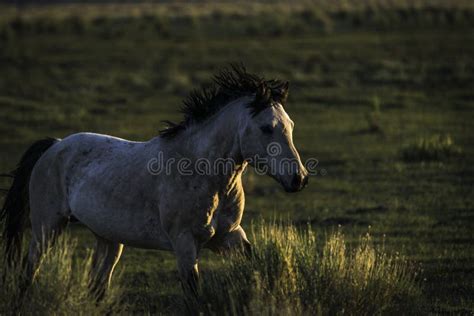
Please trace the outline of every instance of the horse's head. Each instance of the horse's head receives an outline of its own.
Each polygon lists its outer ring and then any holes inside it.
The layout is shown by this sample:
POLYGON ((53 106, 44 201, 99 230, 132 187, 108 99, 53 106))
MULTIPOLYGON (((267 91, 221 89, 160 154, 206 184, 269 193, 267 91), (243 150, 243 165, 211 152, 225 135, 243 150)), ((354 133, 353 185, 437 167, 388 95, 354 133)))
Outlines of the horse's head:
POLYGON ((241 131, 240 144, 243 156, 253 166, 259 171, 264 172, 278 181, 284 188, 288 192, 296 192, 304 188, 308 181, 308 173, 302 163, 298 152, 293 143, 293 133, 294 123, 286 112, 283 107, 288 96, 288 82, 276 91, 262 86, 261 91, 257 92, 255 101, 256 105, 249 107, 251 113, 245 121, 244 126, 241 131))

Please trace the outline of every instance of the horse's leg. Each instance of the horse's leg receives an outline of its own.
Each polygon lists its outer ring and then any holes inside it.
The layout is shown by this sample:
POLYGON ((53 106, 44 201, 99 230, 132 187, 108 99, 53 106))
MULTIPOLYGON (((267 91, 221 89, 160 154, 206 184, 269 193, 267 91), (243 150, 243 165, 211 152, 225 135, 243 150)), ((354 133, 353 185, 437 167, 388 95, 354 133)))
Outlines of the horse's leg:
POLYGON ((45 250, 41 242, 41 240, 37 240, 33 235, 29 244, 29 249, 26 260, 25 265, 26 263, 24 278, 24 282, 23 286, 29 285, 33 280, 40 263, 42 255, 45 250))
MULTIPOLYGON (((43 255, 49 248, 53 246, 58 237, 67 225, 67 218, 54 214, 54 216, 50 217, 46 217, 41 221, 35 220, 41 217, 37 216, 32 216, 32 234, 29 246, 25 270, 25 286, 29 285, 34 279, 36 272, 38 269, 43 255)), ((53 215, 51 211, 49 215, 53 215)))
POLYGON ((45 247, 41 244, 41 239, 37 239, 33 233, 32 237, 29 243, 29 248, 28 252, 26 256, 23 260, 23 266, 22 264, 23 273, 20 277, 18 286, 19 292, 19 299, 12 302, 12 310, 13 314, 19 314, 25 299, 28 299, 25 295, 28 289, 32 283, 41 261, 42 255, 45 251, 45 247))
MULTIPOLYGON (((19 311, 24 299, 26 299, 25 294, 27 290, 32 283, 34 279, 44 253, 52 246, 67 224, 67 219, 54 212, 42 213, 48 215, 38 216, 38 213, 32 213, 31 215, 32 233, 27 256, 24 262, 24 273, 19 282, 19 291, 21 299, 14 303, 13 310, 19 311)), ((41 207, 34 207, 34 211, 39 211, 41 207)))
POLYGON ((192 233, 190 231, 179 234, 174 243, 174 249, 177 259, 178 269, 184 293, 186 297, 194 300, 198 298, 198 280, 199 276, 198 269, 198 244, 192 233))
POLYGON ((250 256, 252 251, 252 246, 248 240, 245 232, 241 226, 238 226, 237 228, 230 232, 211 240, 206 247, 217 253, 225 253, 231 251, 239 251, 243 252, 246 256, 250 256))
POLYGON ((96 248, 92 260, 91 283, 90 285, 92 293, 96 296, 97 300, 102 300, 106 290, 110 284, 114 269, 120 258, 123 248, 123 244, 111 242, 96 235, 96 248))

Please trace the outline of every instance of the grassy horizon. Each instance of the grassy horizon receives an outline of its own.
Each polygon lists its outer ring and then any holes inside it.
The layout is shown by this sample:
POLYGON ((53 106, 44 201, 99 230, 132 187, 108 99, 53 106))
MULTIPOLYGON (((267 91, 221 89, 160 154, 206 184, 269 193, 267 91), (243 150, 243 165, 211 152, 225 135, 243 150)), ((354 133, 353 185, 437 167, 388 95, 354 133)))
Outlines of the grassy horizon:
POLYGON ((292 2, 278 1, 274 2, 244 1, 222 3, 211 1, 191 3, 177 3, 171 2, 126 4, 128 3, 96 3, 92 4, 70 3, 42 4, 26 3, 22 6, 4 5, 0 7, 0 38, 11 40, 15 35, 30 34, 49 34, 94 35, 103 39, 113 39, 130 36, 187 39, 198 37, 248 37, 263 36, 272 38, 291 35, 314 34, 330 34, 334 32, 349 32, 357 30, 368 30, 387 31, 437 28, 459 30, 474 27, 474 4, 469 1, 431 1, 427 0, 407 1, 396 1, 376 0, 372 1, 321 1, 314 3, 307 1, 296 1, 292 2))

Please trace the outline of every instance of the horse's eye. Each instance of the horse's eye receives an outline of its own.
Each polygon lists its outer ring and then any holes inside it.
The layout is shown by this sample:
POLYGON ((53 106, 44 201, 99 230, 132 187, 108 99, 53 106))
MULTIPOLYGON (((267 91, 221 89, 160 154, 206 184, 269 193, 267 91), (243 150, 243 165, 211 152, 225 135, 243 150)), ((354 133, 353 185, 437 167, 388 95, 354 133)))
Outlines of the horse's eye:
POLYGON ((272 134, 273 132, 273 127, 270 125, 265 125, 260 127, 261 131, 265 134, 272 134))

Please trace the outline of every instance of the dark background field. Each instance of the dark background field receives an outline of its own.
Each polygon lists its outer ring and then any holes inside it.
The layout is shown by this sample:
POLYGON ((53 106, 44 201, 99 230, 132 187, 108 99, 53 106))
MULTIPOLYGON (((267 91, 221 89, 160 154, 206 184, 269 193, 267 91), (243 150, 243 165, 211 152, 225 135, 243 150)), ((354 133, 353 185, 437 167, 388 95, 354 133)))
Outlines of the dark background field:
MULTIPOLYGON (((213 73, 230 62, 242 61, 251 72, 291 81, 291 91, 287 110, 296 124, 294 138, 303 158, 318 158, 320 174, 313 177, 305 191, 289 196, 274 181, 249 172, 246 176, 246 208, 244 228, 253 220, 278 218, 289 219, 299 226, 309 222, 320 233, 341 225, 346 234, 355 238, 368 230, 392 252, 399 252, 423 267, 420 281, 426 300, 426 312, 472 313, 474 286, 474 216, 473 193, 474 169, 473 149, 474 71, 474 5, 469 1, 416 1, 412 3, 379 1, 268 3, 230 3, 92 4, 25 6, 0 6, 0 171, 11 171, 29 142, 44 136, 62 137, 80 131, 104 133, 135 140, 146 140, 156 136, 165 119, 178 120, 181 101, 191 89, 210 82, 213 73), (430 159, 415 155, 411 162, 403 158, 403 149, 423 138, 428 139, 434 135, 451 136, 457 154, 430 159)), ((167 253, 126 248, 120 266, 123 270, 123 281, 127 286, 126 299, 134 304, 134 311, 171 313, 180 291, 173 255, 167 253)), ((215 254, 205 253, 201 263, 201 271, 219 268, 220 260, 215 254)), ((72 231, 84 241, 84 247, 92 247, 93 236, 80 226, 71 226, 72 231)))

